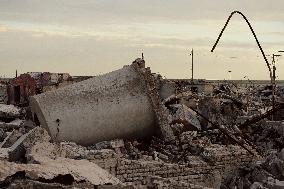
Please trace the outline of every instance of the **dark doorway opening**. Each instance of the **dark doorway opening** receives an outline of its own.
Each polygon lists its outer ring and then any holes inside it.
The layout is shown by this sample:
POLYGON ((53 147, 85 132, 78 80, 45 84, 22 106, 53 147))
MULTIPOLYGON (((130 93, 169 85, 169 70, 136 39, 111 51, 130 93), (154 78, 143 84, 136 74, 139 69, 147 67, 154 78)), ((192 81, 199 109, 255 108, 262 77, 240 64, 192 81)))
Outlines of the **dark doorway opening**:
POLYGON ((21 99, 20 86, 14 86, 14 100, 16 104, 19 104, 21 99))
POLYGON ((40 123, 38 119, 37 114, 34 114, 34 122, 36 126, 40 126, 40 123))

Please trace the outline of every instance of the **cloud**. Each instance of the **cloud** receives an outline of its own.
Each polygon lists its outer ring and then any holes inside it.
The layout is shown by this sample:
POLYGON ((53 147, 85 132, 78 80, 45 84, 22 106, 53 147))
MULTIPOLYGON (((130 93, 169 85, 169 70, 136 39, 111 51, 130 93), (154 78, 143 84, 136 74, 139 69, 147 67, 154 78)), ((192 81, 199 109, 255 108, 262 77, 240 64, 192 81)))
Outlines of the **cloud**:
MULTIPOLYGON (((284 39, 280 38, 284 30, 284 0, 240 0, 236 1, 230 0, 178 0, 174 1, 166 0, 145 0, 141 1, 125 0, 86 0, 82 1, 74 0, 50 0, 46 1, 32 0, 0 0, 0 24, 5 27, 0 27, 1 37, 1 44, 6 47, 1 50, 1 57, 9 66, 0 65, 0 73, 14 73, 14 69, 20 68, 26 71, 36 70, 65 71, 78 75, 85 74, 94 74, 94 70, 101 72, 108 72, 130 62, 144 51, 147 63, 155 71, 159 71, 169 77, 183 77, 187 75, 189 70, 183 69, 188 66, 188 50, 194 48, 196 56, 196 76, 203 78, 209 77, 220 78, 227 77, 227 73, 224 68, 234 70, 235 77, 243 72, 244 66, 251 66, 244 71, 254 70, 256 63, 260 62, 255 74, 257 78, 267 78, 266 69, 256 43, 245 22, 237 15, 233 17, 213 54, 209 52, 231 11, 236 10, 242 11, 250 21, 257 34, 258 38, 266 53, 274 53, 275 49, 281 50, 284 45, 284 39), (233 56, 239 59, 229 59, 233 56)), ((277 70, 284 70, 283 66, 277 70)))
POLYGON ((258 20, 284 20, 284 15, 283 8, 284 4, 284 0, 273 0, 269 1, 265 0, 240 0, 236 1, 230 0, 178 0, 174 1, 166 0, 145 0, 141 1, 125 0, 116 1, 118 0, 86 0, 82 1, 74 0, 63 0, 59 1, 53 0, 44 1, 32 0, 2 0, 0 3, 0 18, 8 20, 16 20, 27 21, 32 20, 38 23, 43 23, 72 24, 81 26, 91 25, 94 23, 135 23, 133 22, 146 23, 153 20, 157 21, 170 22, 193 20, 208 20, 208 18, 215 20, 225 20, 233 10, 239 10, 246 14, 249 19, 258 20))
POLYGON ((0 32, 7 32, 8 31, 7 27, 1 26, 0 27, 0 32))

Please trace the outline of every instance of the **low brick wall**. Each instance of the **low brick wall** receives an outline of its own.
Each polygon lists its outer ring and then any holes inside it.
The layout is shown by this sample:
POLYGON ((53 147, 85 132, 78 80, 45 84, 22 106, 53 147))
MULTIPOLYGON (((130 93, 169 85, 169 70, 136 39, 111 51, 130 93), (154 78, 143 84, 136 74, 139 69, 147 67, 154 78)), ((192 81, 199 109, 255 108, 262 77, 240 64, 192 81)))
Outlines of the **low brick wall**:
POLYGON ((256 157, 252 156, 246 151, 238 146, 229 146, 213 145, 205 149, 214 157, 214 162, 210 164, 204 161, 198 156, 190 156, 192 162, 185 164, 172 164, 156 161, 134 160, 130 160, 122 158, 97 159, 95 161, 98 165, 107 170, 112 174, 118 178, 123 182, 135 182, 141 184, 146 184, 146 179, 152 176, 157 176, 162 178, 166 178, 182 182, 195 184, 208 186, 215 182, 220 182, 223 177, 237 166, 245 166, 252 161, 256 161, 256 157))

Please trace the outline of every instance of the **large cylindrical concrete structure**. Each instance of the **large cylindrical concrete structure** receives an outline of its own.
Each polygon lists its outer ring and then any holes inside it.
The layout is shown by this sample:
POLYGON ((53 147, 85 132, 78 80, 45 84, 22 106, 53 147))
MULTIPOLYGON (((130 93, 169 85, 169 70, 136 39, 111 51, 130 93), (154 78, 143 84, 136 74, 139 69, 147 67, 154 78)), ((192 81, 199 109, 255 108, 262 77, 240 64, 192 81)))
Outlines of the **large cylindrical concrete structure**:
POLYGON ((146 82, 134 65, 126 66, 119 70, 112 72, 70 85, 66 87, 34 96, 30 98, 30 105, 34 116, 44 128, 48 130, 53 140, 58 141, 72 141, 84 145, 90 145, 101 141, 119 138, 142 138, 146 136, 150 136, 156 129, 156 118, 152 103, 147 91, 146 82))

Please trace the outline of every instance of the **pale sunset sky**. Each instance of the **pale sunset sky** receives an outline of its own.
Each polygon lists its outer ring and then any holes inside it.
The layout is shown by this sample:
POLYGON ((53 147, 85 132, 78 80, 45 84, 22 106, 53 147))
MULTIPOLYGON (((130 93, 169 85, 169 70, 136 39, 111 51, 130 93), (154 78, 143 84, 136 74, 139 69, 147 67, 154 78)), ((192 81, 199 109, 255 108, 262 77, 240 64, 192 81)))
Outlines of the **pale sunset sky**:
MULTIPOLYGON (((284 0, 278 0, 145 0, 0 0, 0 76, 13 77, 16 69, 21 73, 33 71, 67 72, 73 75, 96 75, 106 73, 120 68, 124 65, 129 64, 144 52, 147 67, 151 67, 152 72, 158 73, 167 78, 191 78, 191 63, 190 50, 194 48, 195 78, 216 79, 229 79, 228 70, 232 71, 231 79, 243 79, 245 75, 252 79, 269 79, 268 70, 251 32, 245 22, 240 15, 235 15, 230 22, 215 51, 211 53, 211 49, 226 20, 232 11, 237 10, 243 12, 250 21, 266 54, 270 55, 284 49, 284 0)), ((278 79, 284 79, 284 52, 283 57, 277 58, 277 73, 278 79)), ((267 59, 271 62, 271 56, 267 59)))

